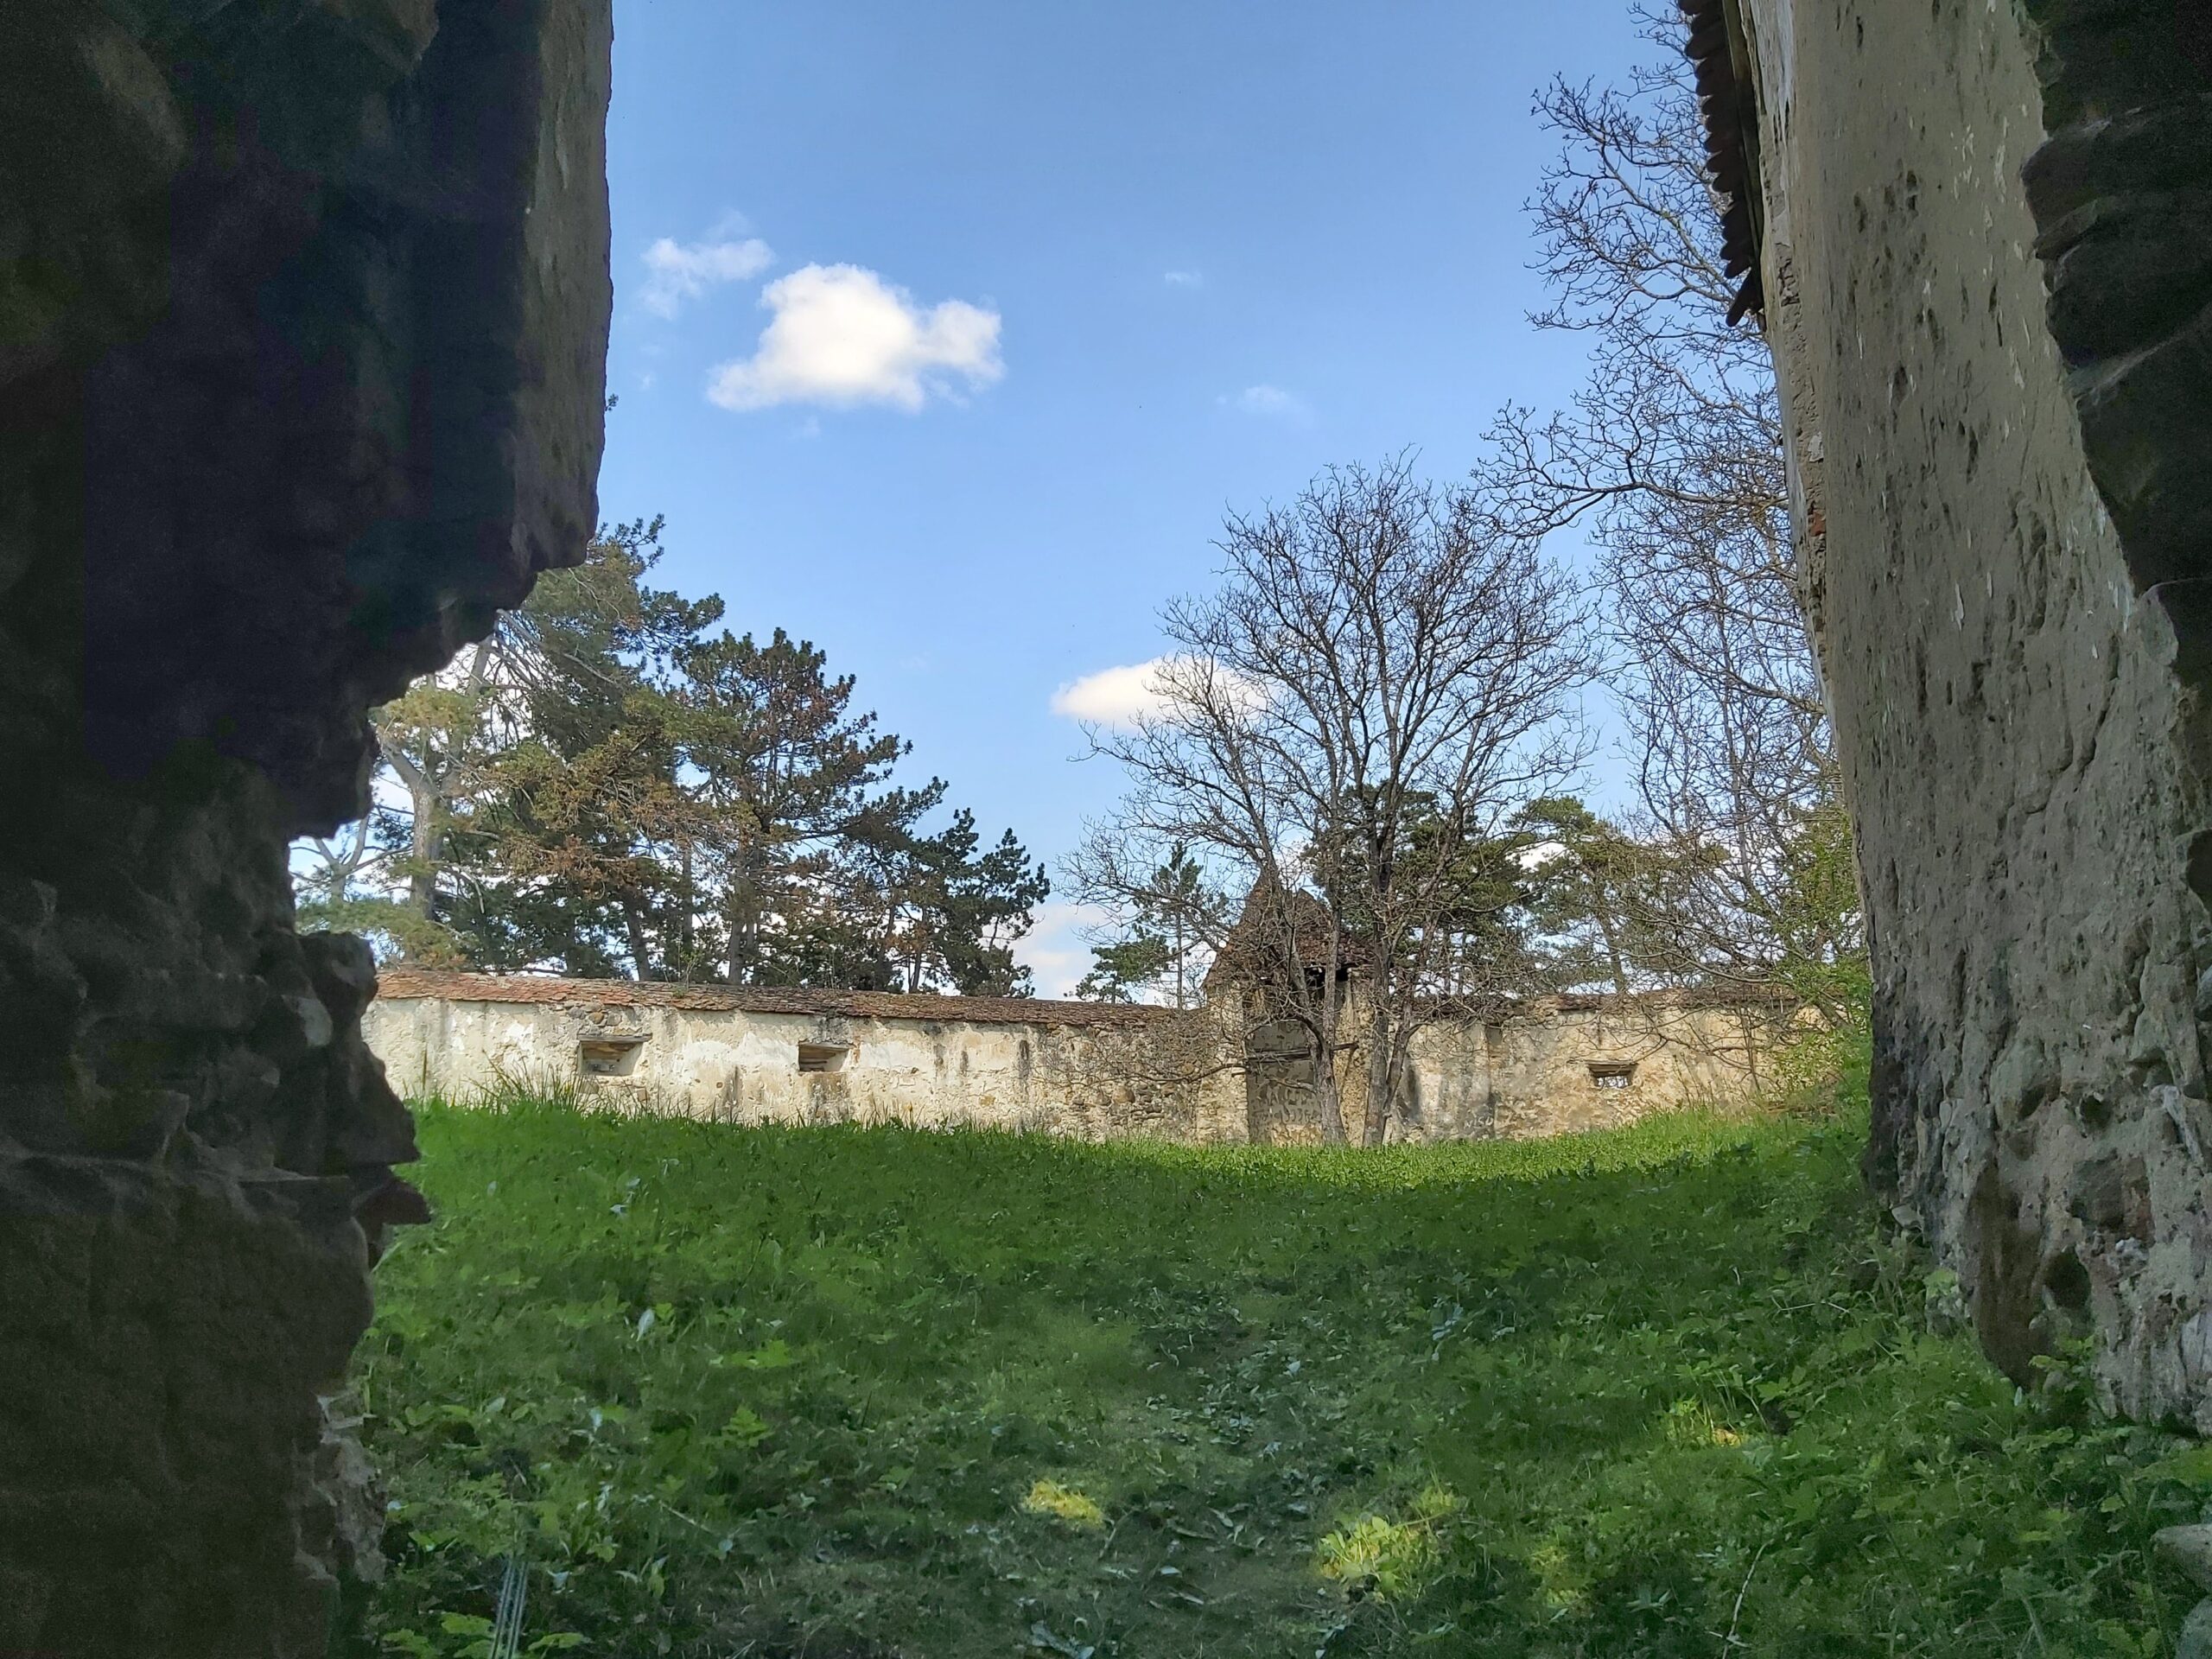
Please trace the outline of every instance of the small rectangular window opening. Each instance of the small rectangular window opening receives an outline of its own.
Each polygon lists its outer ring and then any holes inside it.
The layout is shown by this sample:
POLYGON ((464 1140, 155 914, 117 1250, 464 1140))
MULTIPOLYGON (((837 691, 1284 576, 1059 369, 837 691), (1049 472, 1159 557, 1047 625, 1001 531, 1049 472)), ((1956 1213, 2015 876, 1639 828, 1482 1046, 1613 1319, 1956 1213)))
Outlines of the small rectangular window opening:
POLYGON ((588 1077, 626 1077, 633 1074, 646 1039, 638 1035, 602 1035, 583 1039, 579 1045, 580 1070, 588 1077))
POLYGON ((817 1073, 836 1071, 843 1068, 849 1052, 846 1046, 801 1043, 798 1046, 798 1070, 803 1073, 817 1073))
POLYGON ((1637 1067, 1636 1062, 1590 1062, 1588 1069, 1592 1085, 1601 1089, 1626 1089, 1632 1084, 1637 1067))

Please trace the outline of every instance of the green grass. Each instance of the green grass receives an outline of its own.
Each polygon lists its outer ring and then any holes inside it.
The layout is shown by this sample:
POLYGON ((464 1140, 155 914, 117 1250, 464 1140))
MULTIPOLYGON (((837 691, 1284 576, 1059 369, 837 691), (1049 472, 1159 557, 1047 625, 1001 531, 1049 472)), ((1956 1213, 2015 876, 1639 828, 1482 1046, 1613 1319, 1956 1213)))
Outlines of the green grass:
POLYGON ((359 1364, 370 1447, 391 1483, 390 1577, 343 1614, 346 1652, 486 1655, 505 1559, 528 1569, 522 1651, 837 1659, 1231 1656, 2150 1655, 2165 1653, 2191 1593, 2148 1560, 2149 1532, 2203 1507, 2212 1467, 2183 1441, 2100 1421, 2066 1380, 2022 1396, 1945 1324, 1951 1287, 1881 1231, 1853 1168, 1865 1124, 1674 1119, 1552 1142, 1357 1152, 1185 1149, 879 1130, 755 1130, 519 1106, 493 1112, 426 1106, 420 1117, 436 1226, 408 1233, 378 1271, 381 1311, 359 1364))

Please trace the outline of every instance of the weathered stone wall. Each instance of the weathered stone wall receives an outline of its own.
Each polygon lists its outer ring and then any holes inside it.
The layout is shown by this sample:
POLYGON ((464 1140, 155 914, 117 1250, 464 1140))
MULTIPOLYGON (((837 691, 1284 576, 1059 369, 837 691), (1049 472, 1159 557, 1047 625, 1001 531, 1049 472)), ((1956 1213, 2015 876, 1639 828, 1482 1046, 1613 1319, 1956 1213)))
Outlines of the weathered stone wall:
POLYGON ((2212 1226, 2206 1156, 2212 1137, 2201 1019, 2212 983, 2204 709, 2212 403, 2212 202, 2201 7, 2060 0, 2023 12, 2014 0, 1748 0, 1740 13, 1756 96, 1766 318, 1790 423, 1795 517, 1807 590, 1854 817, 1876 971, 1873 1177, 1961 1276, 1990 1354, 2017 1377, 2065 1333, 2094 1328, 2113 1399, 2128 1412, 2212 1424, 2212 1226))
POLYGON ((1773 1052, 1787 1034, 1775 1008, 1684 1006, 1661 995, 1624 1003, 1611 997, 1540 1000, 1516 1016, 1487 1022, 1454 1021, 1430 1026, 1414 1037, 1408 1099, 1400 1107, 1390 1138, 1422 1141, 1490 1137, 1525 1138, 1619 1127, 1655 1112, 1694 1106, 1726 1110, 1751 1106, 1770 1082, 1773 1052))
POLYGON ((286 842, 357 815, 371 748, 364 714, 524 595, 537 570, 578 558, 594 521, 609 289, 603 152, 611 26, 607 0, 10 0, 0 16, 0 1649, 79 1654, 296 1656, 321 1650, 330 1579, 352 1548, 341 1506, 317 1482, 321 1408, 369 1313, 365 1259, 375 1232, 420 1205, 391 1169, 414 1154, 410 1122, 358 1035, 374 976, 358 942, 294 934, 286 842))
MULTIPOLYGON (((866 1122, 1043 1132, 1090 1139, 1145 1136, 1199 1143, 1293 1144, 1320 1139, 1300 1038, 1267 1027, 1250 1033, 1232 1016, 1075 1003, 659 985, 397 970, 363 1018, 364 1034, 396 1085, 413 1095, 472 1100, 512 1084, 575 1085, 613 1101, 736 1122, 866 1122), (802 1071, 802 1054, 834 1070, 802 1071)), ((1390 1139, 1415 1141, 1535 1136, 1621 1125, 1658 1109, 1747 1105, 1759 1087, 1759 1066, 1780 1034, 1774 1009, 1699 1006, 1658 996, 1623 1006, 1615 999, 1552 999, 1498 1019, 1440 1020, 1417 1036, 1408 1096, 1389 1128, 1390 1139)), ((1362 1075, 1357 1049, 1346 1056, 1346 1084, 1362 1075)))
MULTIPOLYGON (((1761 1001, 1739 1007, 1657 994, 1624 1001, 1611 996, 1537 998, 1489 1019, 1457 1016, 1437 1020, 1415 1033, 1403 1095, 1384 1129, 1388 1141, 1415 1143, 1497 1138, 1532 1138, 1621 1127, 1655 1112, 1696 1108, 1735 1110, 1751 1107, 1771 1082, 1772 1056, 1789 1035, 1790 1011, 1761 1001)), ((1302 1033, 1294 1027, 1265 1027, 1258 1033, 1246 1080, 1250 1140, 1265 1144, 1314 1143, 1322 1138, 1302 1033)), ((1341 1063, 1339 1084, 1348 1134, 1357 1143, 1363 1132, 1365 1056, 1355 1039, 1341 1063)))
POLYGON ((739 1123, 864 1122, 1049 1133, 1092 1140, 1140 1135, 1203 1143, 1245 1139, 1243 1080, 1174 1052, 1189 1040, 1188 1022, 1166 1011, 988 998, 908 998, 879 994, 733 991, 721 988, 398 972, 364 1016, 364 1034, 395 1084, 412 1096, 472 1100, 513 1084, 575 1086, 613 1102, 739 1123), (801 1052, 829 1070, 802 1071, 801 1052), (898 1011, 906 1002, 928 1006, 912 1016, 898 1011))

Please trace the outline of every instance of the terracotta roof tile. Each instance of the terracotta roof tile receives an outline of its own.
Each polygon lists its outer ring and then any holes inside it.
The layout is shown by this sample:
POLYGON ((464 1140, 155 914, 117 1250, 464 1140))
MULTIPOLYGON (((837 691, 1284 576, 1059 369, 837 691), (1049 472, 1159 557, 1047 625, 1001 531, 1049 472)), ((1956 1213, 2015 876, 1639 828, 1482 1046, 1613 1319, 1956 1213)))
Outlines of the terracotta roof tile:
POLYGON ((1625 997, 1614 991, 1553 993, 1489 998, 1445 998, 1423 1004, 1427 1012, 1469 1020, 1515 1020, 1547 1018, 1554 1014, 1630 1012, 1643 1014, 1689 1010, 1730 1008, 1793 1012, 1803 1006, 1801 998, 1780 983, 1724 983, 1710 985, 1663 988, 1631 991, 1625 997))
POLYGON ((1757 114, 1753 88, 1732 52, 1726 0, 1677 0, 1688 30, 1685 50, 1691 65, 1707 149, 1707 171, 1722 208, 1725 270, 1742 281, 1727 320, 1732 326, 1746 312, 1763 314, 1765 307, 1753 200, 1757 114))
POLYGON ((499 975, 426 969, 400 966, 380 970, 378 995, 390 1001, 416 999, 588 1007, 664 1007, 702 1012, 731 1011, 880 1020, 1099 1027, 1135 1025, 1174 1011, 1135 1005, 1033 999, 569 978, 532 974, 499 975))

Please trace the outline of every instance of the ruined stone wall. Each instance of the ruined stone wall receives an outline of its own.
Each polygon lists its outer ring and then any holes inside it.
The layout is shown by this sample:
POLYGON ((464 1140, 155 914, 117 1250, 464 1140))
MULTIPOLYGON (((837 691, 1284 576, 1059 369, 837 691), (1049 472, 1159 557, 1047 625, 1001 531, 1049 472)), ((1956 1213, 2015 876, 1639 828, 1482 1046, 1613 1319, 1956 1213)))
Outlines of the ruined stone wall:
POLYGON ((1393 1140, 1430 1141, 1490 1137, 1527 1138, 1619 1127, 1656 1112, 1694 1108, 1743 1110, 1760 1098, 1775 1051, 1789 1035, 1772 1007, 1681 1007, 1655 996, 1624 1005, 1613 999, 1537 1001, 1518 1016, 1487 1022, 1451 1021, 1431 1026, 1415 1035, 1408 1094, 1390 1128, 1393 1140))
MULTIPOLYGON (((1438 1020, 1415 1033, 1404 1092, 1385 1128, 1389 1141, 1421 1143, 1497 1138, 1532 1138, 1621 1127, 1656 1112, 1708 1108, 1726 1111, 1751 1108, 1771 1081, 1772 1056, 1789 1037, 1790 1014, 1770 1003, 1714 1007, 1657 994, 1624 1001, 1610 996, 1535 999, 1491 1019, 1457 1016, 1438 1020)), ((1255 1043, 1246 1083, 1250 1140, 1262 1144, 1317 1143, 1321 1138, 1302 1029, 1287 1026, 1264 1028, 1255 1043)), ((1365 1058, 1355 1041, 1340 1063, 1339 1085, 1349 1136, 1359 1142, 1364 1125, 1365 1058)))
MULTIPOLYGON (((1301 1033, 1271 1026, 1248 1032, 1231 1012, 1105 1007, 1096 1004, 652 985, 397 970, 363 1018, 363 1033, 395 1084, 412 1096, 470 1101, 515 1086, 575 1088, 608 1102, 741 1123, 864 1122, 1049 1133, 1092 1140, 1142 1135, 1193 1143, 1300 1144, 1320 1139, 1301 1033), (929 1005, 911 1017, 898 1011, 907 1001, 929 1005)), ((1747 1106, 1759 1092, 1761 1065, 1786 1033, 1774 1007, 1705 1007, 1662 996, 1622 1004, 1613 998, 1548 999, 1495 1020, 1442 1020, 1417 1036, 1408 1096, 1389 1131, 1392 1140, 1416 1141, 1535 1136, 1618 1126, 1658 1110, 1747 1106)), ((1364 1062, 1355 1046, 1344 1058, 1347 1109, 1357 1118, 1364 1062)))
POLYGON ((611 26, 607 0, 10 0, 0 16, 0 1649, 77 1654, 293 1656, 321 1651, 333 1576, 365 1541, 327 1480, 321 1408, 369 1314, 366 1257, 379 1228, 420 1209, 392 1167, 414 1155, 410 1122, 358 1034, 374 976, 358 942, 294 933, 286 842, 359 814, 371 746, 364 714, 522 598, 539 569, 578 559, 593 524, 609 302, 603 149, 611 26))
POLYGON ((1160 1052, 1147 1027, 1176 1024, 1167 1011, 1128 1010, 1122 1022, 1073 1024, 1055 1018, 1055 1004, 1038 1001, 1033 1020, 891 1017, 868 1013, 778 1011, 726 1005, 743 1000, 703 989, 684 999, 696 1007, 601 1002, 589 982, 575 982, 563 1001, 499 1001, 500 985, 448 985, 441 995, 408 995, 406 978, 367 1010, 363 1032, 395 1084, 413 1096, 471 1101, 512 1085, 575 1087, 607 1102, 738 1123, 868 1123, 1047 1133, 1092 1140, 1142 1135, 1198 1143, 1245 1139, 1242 1079, 1160 1052), (823 1070, 802 1071, 802 1056, 823 1070))
POLYGON ((2212 197, 2202 9, 2128 1, 1750 0, 1740 10, 1756 95, 1766 315, 1790 426, 1793 502, 1802 569, 1856 829, 1875 968, 1875 1119, 1870 1173, 1967 1286, 1987 1351, 2015 1376, 2066 1333, 2094 1329, 2116 1404, 2212 1430, 2212 1130, 2200 1016, 2212 1002, 2204 683, 2212 515, 2202 485, 2212 454, 2212 197))

